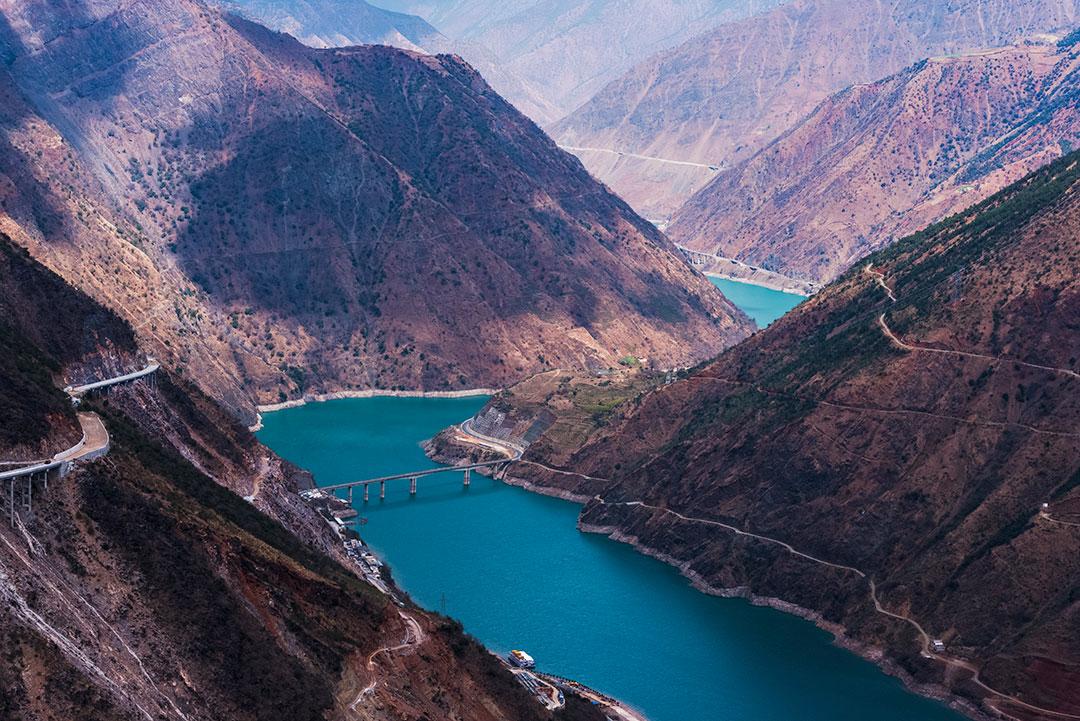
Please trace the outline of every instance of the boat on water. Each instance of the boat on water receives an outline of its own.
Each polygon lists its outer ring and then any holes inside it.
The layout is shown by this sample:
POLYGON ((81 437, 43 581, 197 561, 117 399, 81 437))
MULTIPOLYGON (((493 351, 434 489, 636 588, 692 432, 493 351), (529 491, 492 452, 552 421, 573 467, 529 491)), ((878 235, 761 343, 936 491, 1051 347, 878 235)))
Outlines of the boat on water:
POLYGON ((529 669, 535 667, 535 661, 530 655, 523 651, 519 650, 512 650, 507 656, 510 663, 516 667, 529 669))

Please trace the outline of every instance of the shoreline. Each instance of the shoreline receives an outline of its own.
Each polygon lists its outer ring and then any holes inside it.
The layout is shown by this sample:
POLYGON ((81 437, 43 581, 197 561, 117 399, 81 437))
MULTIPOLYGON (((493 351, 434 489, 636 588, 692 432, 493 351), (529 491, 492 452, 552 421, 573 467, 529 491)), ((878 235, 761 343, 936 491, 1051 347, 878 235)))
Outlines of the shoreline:
POLYGON ((480 388, 452 391, 386 390, 375 389, 340 391, 318 394, 306 394, 301 398, 273 404, 256 405, 256 422, 247 428, 251 432, 256 432, 263 427, 262 418, 263 414, 304 406, 310 403, 319 403, 335 400, 383 397, 406 398, 461 398, 481 396, 492 396, 499 393, 502 389, 480 388))
MULTIPOLYGON (((577 526, 580 532, 602 535, 614 541, 628 545, 640 554, 657 560, 676 569, 696 591, 721 598, 741 598, 756 606, 762 606, 802 618, 833 636, 832 643, 873 664, 885 674, 898 679, 909 692, 937 701, 960 714, 978 721, 991 721, 995 718, 969 700, 962 697, 939 684, 927 684, 918 682, 892 659, 885 648, 866 643, 851 636, 843 625, 828 621, 818 612, 778 598, 754 594, 748 586, 725 588, 713 586, 690 567, 690 562, 681 560, 642 543, 639 538, 625 532, 616 526, 604 526, 582 522, 580 517, 577 526)), ((505 474, 501 479, 504 483, 541 495, 557 498, 583 506, 591 497, 540 484, 505 474)))
MULTIPOLYGON (((804 298, 810 298, 813 294, 802 290, 777 280, 765 279, 758 280, 745 277, 741 277, 731 274, 711 270, 709 271, 702 271, 702 274, 709 278, 717 278, 760 287, 791 295, 795 295, 804 298)), ((792 282, 797 284, 797 280, 792 282)))

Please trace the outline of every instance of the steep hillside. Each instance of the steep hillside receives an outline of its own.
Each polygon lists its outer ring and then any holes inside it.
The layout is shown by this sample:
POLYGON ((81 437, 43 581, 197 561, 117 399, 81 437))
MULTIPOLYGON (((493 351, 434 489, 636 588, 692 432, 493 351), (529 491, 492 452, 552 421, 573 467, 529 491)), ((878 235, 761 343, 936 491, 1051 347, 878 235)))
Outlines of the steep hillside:
POLYGON ((1026 45, 987 52, 923 61, 883 81, 853 87, 830 97, 795 127, 745 161, 720 174, 677 212, 667 232, 678 243, 804 279, 830 280, 868 253, 978 202, 1079 144, 1080 55, 1074 47, 1060 49, 1055 45, 1026 45))
MULTIPOLYGON (((577 703, 554 715, 546 711, 488 654, 451 622, 405 604, 400 609, 353 572, 334 533, 295 494, 294 472, 214 403, 187 384, 166 373, 152 387, 141 381, 83 401, 80 411, 96 410, 109 430, 111 446, 106 457, 82 463, 67 477, 35 485, 31 512, 18 493, 15 526, 9 525, 6 486, 0 537, 0 717, 7 719, 325 720, 472 719, 488 721, 600 721, 593 708, 577 703)), ((79 293, 0 236, 0 307, 6 320, 0 343, 21 346, 16 364, 0 363, 5 410, 0 431, 0 460, 27 444, 49 453, 70 445, 70 403, 55 387, 63 377, 108 372, 107 362, 132 361, 138 354, 130 329, 117 317, 79 293), (19 390, 24 405, 6 403, 19 390)))
POLYGON ((924 58, 1004 45, 1027 36, 1080 24, 1080 9, 1075 0, 903 0, 888 4, 839 0, 795 0, 764 14, 721 26, 678 47, 649 58, 603 88, 590 101, 552 128, 552 134, 562 145, 620 151, 623 157, 605 153, 581 153, 588 167, 637 209, 650 217, 665 217, 712 177, 710 167, 725 168, 743 160, 788 130, 829 95, 855 83, 876 81, 924 58), (644 161, 632 154, 706 166, 644 161))
POLYGON ((748 322, 682 260, 666 240, 607 191, 454 56, 428 57, 383 47, 315 50, 243 20, 222 17, 196 0, 55 5, 36 1, 0 4, 6 26, 0 36, 9 64, 0 78, 2 137, 0 227, 62 275, 124 315, 157 356, 251 419, 253 402, 275 402, 306 393, 405 388, 438 391, 502 385, 548 367, 610 366, 628 352, 670 366, 703 357, 744 334, 748 322))
POLYGON ((581 526, 612 535, 677 565, 704 590, 775 598, 843 634, 851 646, 900 673, 924 693, 953 695, 1021 719, 1071 718, 1080 713, 1080 499, 1080 154, 1073 153, 975 208, 879 252, 776 323, 714 360, 616 410, 609 424, 576 452, 543 437, 513 470, 520 480, 586 500, 581 526), (932 654, 929 640, 943 639, 947 650, 932 654))
POLYGON ((291 34, 311 47, 329 47, 366 44, 382 44, 416 50, 441 49, 447 41, 437 30, 420 17, 383 9, 362 0, 218 0, 219 6, 267 26, 291 34))
POLYGON ((539 122, 564 114, 509 68, 497 60, 492 52, 477 42, 466 39, 449 39, 420 17, 411 14, 391 11, 361 1, 349 0, 216 0, 218 6, 278 31, 289 33, 307 45, 320 48, 341 47, 365 44, 383 44, 429 54, 452 53, 462 56, 504 97, 509 98, 518 110, 539 122))
POLYGON ((385 6, 420 15, 453 40, 467 60, 478 67, 500 93, 544 126, 556 121, 586 101, 604 85, 649 55, 672 47, 727 20, 743 17, 776 4, 780 0, 514 0, 498 2, 491 0, 381 0, 385 6), (499 78, 489 77, 487 60, 518 82, 504 86, 499 78))

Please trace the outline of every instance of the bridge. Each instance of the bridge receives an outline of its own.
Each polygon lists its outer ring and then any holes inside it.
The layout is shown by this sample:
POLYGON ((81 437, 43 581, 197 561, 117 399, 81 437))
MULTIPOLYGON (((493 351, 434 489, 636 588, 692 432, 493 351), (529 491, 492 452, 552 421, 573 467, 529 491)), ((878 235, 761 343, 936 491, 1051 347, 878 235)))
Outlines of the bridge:
POLYGON ((371 486, 379 484, 379 499, 385 499, 386 484, 390 482, 409 480, 410 484, 410 495, 416 495, 419 479, 438 474, 453 472, 463 472, 463 484, 466 488, 470 485, 472 471, 480 469, 490 469, 494 472, 500 467, 511 463, 514 459, 498 459, 500 460, 457 466, 447 466, 403 473, 318 487, 318 490, 335 495, 338 490, 346 490, 348 494, 348 503, 352 503, 354 489, 360 487, 363 492, 363 501, 369 501, 371 486))
POLYGON ((64 388, 65 392, 75 400, 92 391, 135 380, 151 375, 160 369, 160 365, 152 359, 148 359, 148 363, 143 369, 126 374, 102 380, 81 385, 70 385, 64 388))
MULTIPOLYGON (((94 413, 78 413, 77 417, 82 431, 82 439, 70 448, 57 454, 48 460, 32 461, 25 465, 0 473, 0 484, 6 481, 9 486, 7 496, 9 516, 12 527, 16 525, 17 508, 21 507, 31 513, 35 481, 41 481, 42 490, 47 490, 49 480, 62 478, 68 474, 76 461, 87 461, 106 455, 110 446, 109 434, 99 416, 94 413), (18 487, 20 502, 16 503, 16 491, 18 487)), ((153 381, 153 375, 161 366, 149 358, 148 364, 140 370, 114 377, 81 385, 69 385, 63 389, 77 406, 81 397, 90 392, 148 377, 153 381)))
POLYGON ((472 471, 480 469, 491 469, 492 473, 520 459, 526 447, 505 439, 501 439, 486 435, 474 429, 471 418, 457 426, 457 430, 471 437, 474 442, 505 454, 507 458, 465 465, 440 467, 330 485, 319 486, 318 490, 335 495, 338 490, 348 491, 348 503, 352 505, 354 489, 358 487, 363 489, 363 499, 366 503, 370 497, 370 487, 379 484, 379 499, 385 499, 386 483, 391 482, 409 480, 411 496, 417 494, 418 479, 442 473, 463 472, 463 484, 466 488, 470 485, 472 471))

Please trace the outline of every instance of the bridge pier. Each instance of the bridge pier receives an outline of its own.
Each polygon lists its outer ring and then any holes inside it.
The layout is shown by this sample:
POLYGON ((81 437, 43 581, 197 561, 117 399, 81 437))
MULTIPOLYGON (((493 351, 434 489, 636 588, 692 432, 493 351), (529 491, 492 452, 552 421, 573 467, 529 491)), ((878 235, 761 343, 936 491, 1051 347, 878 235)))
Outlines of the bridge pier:
POLYGON ((363 500, 366 504, 369 500, 369 493, 370 485, 366 483, 363 487, 363 500))
POLYGON ((410 495, 415 495, 417 491, 417 477, 410 477, 410 495))
POLYGON ((353 487, 349 486, 347 496, 348 503, 351 507, 353 503, 353 487))
POLYGON ((469 487, 471 482, 470 473, 470 469, 466 468, 463 473, 464 474, 463 483, 463 487, 469 487))
POLYGON ((15 525, 15 494, 14 490, 15 480, 11 479, 9 483, 10 499, 10 523, 13 528, 15 525))
POLYGON ((383 482, 380 482, 380 496, 379 494, 380 500, 386 499, 385 498, 385 491, 386 485, 385 481, 381 481, 383 482))

